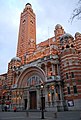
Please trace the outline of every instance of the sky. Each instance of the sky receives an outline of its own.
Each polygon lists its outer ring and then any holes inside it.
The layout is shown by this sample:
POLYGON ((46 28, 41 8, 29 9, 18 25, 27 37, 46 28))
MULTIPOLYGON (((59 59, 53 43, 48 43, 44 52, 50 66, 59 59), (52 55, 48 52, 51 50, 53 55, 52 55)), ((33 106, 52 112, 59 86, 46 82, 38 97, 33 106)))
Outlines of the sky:
POLYGON ((39 43, 49 38, 54 36, 54 30, 56 25, 58 24, 62 25, 65 31, 65 32, 70 33, 74 37, 76 32, 80 32, 81 34, 81 20, 74 19, 74 20, 72 23, 70 22, 69 21, 72 14, 73 9, 77 7, 77 4, 78 0, 42 0, 0 0, 0 74, 3 74, 7 72, 8 68, 8 64, 12 58, 16 56, 17 44, 18 40, 18 36, 20 20, 20 15, 24 8, 26 4, 27 3, 31 3, 33 10, 36 15, 36 39, 37 43, 39 43))

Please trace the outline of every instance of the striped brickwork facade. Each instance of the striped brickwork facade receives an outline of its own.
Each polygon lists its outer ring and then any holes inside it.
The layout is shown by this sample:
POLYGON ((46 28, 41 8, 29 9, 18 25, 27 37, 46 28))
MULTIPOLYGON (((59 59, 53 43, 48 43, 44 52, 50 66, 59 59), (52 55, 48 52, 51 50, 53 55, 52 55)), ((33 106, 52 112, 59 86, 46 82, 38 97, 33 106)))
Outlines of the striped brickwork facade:
MULTIPOLYGON (((6 90, 6 95, 10 96, 4 100, 9 102, 9 104, 12 109, 15 105, 19 109, 41 109, 41 87, 42 83, 44 86, 43 90, 44 104, 44 108, 47 110, 77 110, 81 110, 81 105, 80 107, 81 101, 81 34, 77 32, 74 38, 71 34, 65 33, 64 29, 61 25, 57 24, 54 31, 54 36, 38 44, 36 44, 36 17, 34 12, 30 3, 27 3, 22 13, 21 14, 20 21, 19 34, 18 39, 17 52, 16 57, 12 58, 10 62, 8 64, 8 69, 6 81, 8 87, 3 89, 6 90)), ((0 88, 2 82, 0 80, 0 88)), ((3 100, 3 97, 0 98, 3 100)))

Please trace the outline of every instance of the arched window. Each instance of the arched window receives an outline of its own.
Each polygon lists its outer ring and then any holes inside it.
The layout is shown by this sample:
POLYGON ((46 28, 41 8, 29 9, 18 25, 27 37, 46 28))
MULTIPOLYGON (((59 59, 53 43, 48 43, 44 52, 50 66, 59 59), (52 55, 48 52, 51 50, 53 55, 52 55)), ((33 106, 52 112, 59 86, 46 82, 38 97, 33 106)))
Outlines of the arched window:
POLYGON ((74 47, 72 43, 71 45, 72 49, 74 47))
POLYGON ((30 86, 39 85, 40 84, 42 80, 41 79, 38 75, 34 75, 30 77, 27 81, 27 85, 30 86))
POLYGON ((70 94, 70 86, 68 86, 67 89, 68 94, 70 94))
POLYGON ((74 92, 74 94, 77 94, 77 89, 76 85, 73 86, 74 92))
POLYGON ((66 45, 66 48, 69 48, 69 45, 66 45))
POLYGON ((45 64, 42 64, 41 67, 41 69, 45 71, 45 64))

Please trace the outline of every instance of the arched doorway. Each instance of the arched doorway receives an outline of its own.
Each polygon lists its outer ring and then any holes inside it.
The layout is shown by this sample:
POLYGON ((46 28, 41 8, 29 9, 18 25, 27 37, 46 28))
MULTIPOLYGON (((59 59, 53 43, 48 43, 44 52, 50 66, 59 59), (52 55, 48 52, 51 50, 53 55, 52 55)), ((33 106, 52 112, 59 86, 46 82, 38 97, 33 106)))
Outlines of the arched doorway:
POLYGON ((33 67, 26 68, 20 75, 18 79, 17 85, 18 85, 17 87, 18 89, 22 89, 23 93, 22 94, 21 104, 25 105, 24 106, 24 109, 36 109, 40 108, 41 104, 40 106, 41 102, 41 98, 40 100, 41 94, 40 85, 44 83, 46 78, 45 75, 44 71, 40 68, 35 66, 31 66, 33 67))

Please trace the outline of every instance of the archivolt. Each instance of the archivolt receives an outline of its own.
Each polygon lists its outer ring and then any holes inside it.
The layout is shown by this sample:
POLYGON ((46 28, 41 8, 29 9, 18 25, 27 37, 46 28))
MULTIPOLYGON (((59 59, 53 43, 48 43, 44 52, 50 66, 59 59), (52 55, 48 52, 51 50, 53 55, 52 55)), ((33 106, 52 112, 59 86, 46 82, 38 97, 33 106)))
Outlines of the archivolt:
MULTIPOLYGON (((20 88, 23 87, 22 85, 23 82, 26 82, 28 78, 30 78, 32 75, 38 75, 42 79, 42 82, 45 82, 46 81, 46 77, 44 71, 40 68, 36 66, 29 67, 25 69, 20 75, 17 82, 17 88, 20 88)), ((26 87, 26 86, 23 86, 26 87)), ((26 85, 26 84, 25 85, 26 85)))

